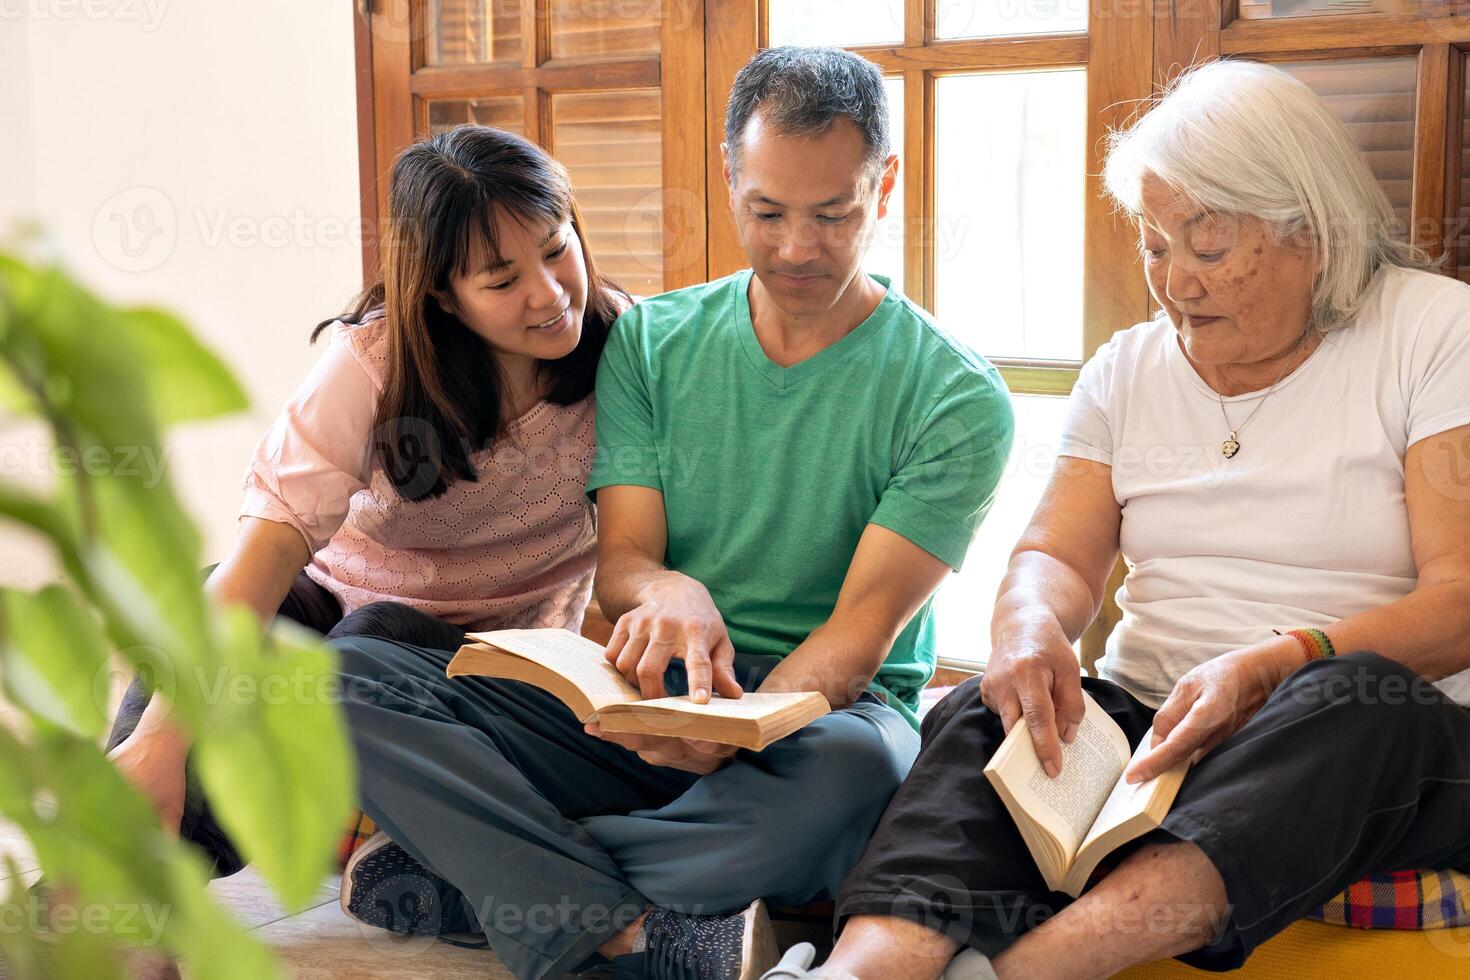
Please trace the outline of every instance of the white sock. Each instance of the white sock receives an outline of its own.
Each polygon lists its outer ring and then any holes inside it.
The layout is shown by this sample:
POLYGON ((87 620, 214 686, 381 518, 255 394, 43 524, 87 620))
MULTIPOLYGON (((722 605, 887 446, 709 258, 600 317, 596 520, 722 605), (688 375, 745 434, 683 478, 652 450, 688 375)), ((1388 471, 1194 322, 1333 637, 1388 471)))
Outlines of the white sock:
POLYGON ((941 976, 941 980, 998 980, 997 975, 988 957, 971 948, 967 948, 960 951, 950 962, 941 976))

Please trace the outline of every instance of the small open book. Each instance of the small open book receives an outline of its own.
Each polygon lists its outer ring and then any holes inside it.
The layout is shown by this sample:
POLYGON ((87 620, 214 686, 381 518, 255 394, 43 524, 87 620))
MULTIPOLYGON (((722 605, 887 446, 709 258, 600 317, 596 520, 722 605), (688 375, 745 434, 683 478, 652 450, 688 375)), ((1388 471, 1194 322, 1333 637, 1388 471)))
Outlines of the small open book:
POLYGON ((1018 720, 983 771, 1006 805, 1049 888, 1078 898, 1101 859, 1114 850, 1160 825, 1172 804, 1188 768, 1187 762, 1141 784, 1129 784, 1122 777, 1128 765, 1151 750, 1152 729, 1145 733, 1136 753, 1131 753, 1124 732, 1092 698, 1083 691, 1086 713, 1072 744, 1063 744, 1062 772, 1055 778, 1049 777, 1039 761, 1026 723, 1018 720))
POLYGON ((749 693, 738 699, 715 696, 701 705, 684 696, 643 700, 638 691, 605 659, 602 645, 565 629, 533 629, 471 633, 448 665, 447 676, 476 675, 525 681, 556 696, 583 722, 595 720, 604 731, 690 738, 735 745, 758 752, 830 711, 827 700, 817 692, 749 693))

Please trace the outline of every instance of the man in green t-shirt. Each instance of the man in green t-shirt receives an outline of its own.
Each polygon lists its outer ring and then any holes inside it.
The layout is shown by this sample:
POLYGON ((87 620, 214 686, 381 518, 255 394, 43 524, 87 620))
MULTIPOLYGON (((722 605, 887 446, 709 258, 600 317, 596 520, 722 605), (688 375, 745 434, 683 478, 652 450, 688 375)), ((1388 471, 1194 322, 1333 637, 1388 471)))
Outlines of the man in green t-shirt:
MULTIPOLYGON (((740 73, 727 110, 725 172, 735 218, 752 270, 643 301, 617 321, 597 375, 597 457, 587 488, 597 498, 600 540, 596 592, 604 613, 617 622, 606 656, 647 697, 661 696, 668 667, 680 661, 693 699, 751 691, 821 691, 835 711, 802 735, 858 717, 867 721, 833 746, 795 736, 757 756, 681 739, 600 734, 655 765, 704 774, 708 813, 726 817, 683 840, 720 855, 723 867, 759 868, 726 880, 726 902, 770 896, 824 896, 858 856, 887 796, 858 791, 859 784, 903 774, 916 747, 918 697, 935 665, 931 594, 951 568, 957 570, 994 494, 1010 446, 1013 422, 1007 392, 992 365, 951 338, 885 279, 863 273, 860 265, 897 180, 877 68, 839 51, 785 48, 762 52, 740 73)), ((638 849, 658 828, 616 819, 587 828, 615 857, 638 849)), ((648 929, 669 931, 668 916, 658 915, 648 929)), ((690 880, 672 893, 703 893, 690 880)))
POLYGON ((508 681, 446 682, 440 653, 374 640, 341 641, 347 708, 365 777, 364 808, 389 833, 344 873, 343 902, 351 914, 381 924, 383 908, 436 910, 390 928, 477 928, 517 977, 556 976, 598 960, 602 976, 735 980, 757 975, 776 958, 762 899, 788 906, 834 897, 918 751, 917 696, 935 669, 931 593, 963 557, 992 500, 1010 446, 1013 421, 1007 393, 994 367, 952 339, 885 280, 862 273, 861 262, 897 181, 881 72, 841 49, 774 48, 760 53, 737 76, 727 112, 725 162, 732 207, 753 271, 643 301, 615 324, 596 380, 598 452, 587 488, 599 508, 598 600, 616 626, 606 655, 646 697, 687 693, 698 701, 756 691, 820 691, 833 711, 757 754, 685 739, 620 735, 581 725, 551 694, 508 681), (419 718, 425 698, 448 707, 419 718))

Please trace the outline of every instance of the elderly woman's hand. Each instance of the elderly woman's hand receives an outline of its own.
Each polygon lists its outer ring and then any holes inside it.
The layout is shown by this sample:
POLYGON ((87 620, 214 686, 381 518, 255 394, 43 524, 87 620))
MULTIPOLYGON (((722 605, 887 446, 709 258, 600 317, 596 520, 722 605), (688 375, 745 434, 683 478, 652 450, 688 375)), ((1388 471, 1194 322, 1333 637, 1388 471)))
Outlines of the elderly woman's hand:
POLYGON ((987 664, 980 684, 983 703, 1000 716, 1006 733, 1024 716, 1037 754, 1049 775, 1055 777, 1061 772, 1062 758, 1061 743, 1071 743, 1085 715, 1080 678, 1080 665, 1072 646, 1054 619, 1049 617, 998 643, 987 664))
POLYGON ((1255 714, 1284 679, 1305 660, 1298 642, 1290 637, 1276 638, 1214 658, 1183 674, 1154 718, 1153 748, 1126 771, 1127 782, 1141 783, 1170 769, 1187 758, 1193 765, 1240 728, 1255 714))

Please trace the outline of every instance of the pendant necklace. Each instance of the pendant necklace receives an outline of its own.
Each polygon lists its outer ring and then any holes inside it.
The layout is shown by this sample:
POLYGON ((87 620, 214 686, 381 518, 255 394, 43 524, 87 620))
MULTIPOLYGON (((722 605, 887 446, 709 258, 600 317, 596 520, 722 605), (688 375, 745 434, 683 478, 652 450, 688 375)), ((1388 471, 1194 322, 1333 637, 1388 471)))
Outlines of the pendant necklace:
MULTIPOLYGON (((1289 372, 1291 365, 1288 358, 1287 365, 1278 376, 1246 418, 1239 426, 1232 426, 1225 405, 1223 395, 1217 390, 1216 394, 1229 435, 1221 442, 1221 451, 1225 458, 1231 459, 1242 449, 1238 436, 1289 372)), ((1311 331, 1308 327, 1292 351, 1293 356, 1299 351, 1311 331)))

